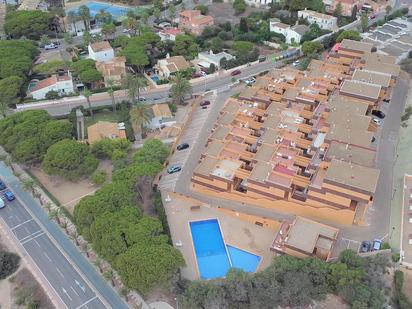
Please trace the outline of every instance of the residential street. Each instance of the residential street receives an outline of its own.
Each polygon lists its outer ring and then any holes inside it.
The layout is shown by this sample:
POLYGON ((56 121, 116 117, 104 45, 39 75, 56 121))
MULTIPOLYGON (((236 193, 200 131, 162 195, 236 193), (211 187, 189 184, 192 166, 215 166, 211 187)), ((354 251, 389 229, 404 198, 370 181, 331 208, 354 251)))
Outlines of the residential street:
MULTIPOLYGON (((200 94, 206 91, 218 89, 227 87, 233 83, 232 79, 243 79, 280 66, 282 65, 282 61, 274 62, 267 60, 268 61, 252 64, 242 69, 241 70, 241 74, 234 77, 229 74, 231 73, 222 73, 216 76, 211 76, 204 78, 195 79, 191 81, 194 94, 198 93, 200 94)), ((52 116, 66 115, 75 107, 82 105, 87 107, 87 103, 84 97, 80 96, 81 97, 69 97, 53 101, 44 101, 37 103, 33 103, 27 104, 18 110, 41 109, 47 110, 52 116)), ((147 91, 142 91, 140 96, 145 96, 147 104, 151 104, 163 102, 169 98, 170 85, 163 86, 164 87, 147 91)), ((111 99, 107 93, 101 93, 97 94, 94 94, 90 99, 92 106, 108 106, 112 104, 111 99)), ((124 90, 115 91, 115 98, 116 102, 120 102, 124 100, 128 100, 127 92, 124 90)))
POLYGON ((19 181, 4 164, 0 163, 0 176, 14 192, 17 198, 15 201, 11 202, 4 208, 0 210, 0 216, 1 220, 12 234, 15 241, 35 263, 41 273, 67 308, 113 308, 127 308, 127 306, 114 290, 110 287, 78 250, 54 222, 50 221, 47 215, 30 195, 22 189, 19 181))

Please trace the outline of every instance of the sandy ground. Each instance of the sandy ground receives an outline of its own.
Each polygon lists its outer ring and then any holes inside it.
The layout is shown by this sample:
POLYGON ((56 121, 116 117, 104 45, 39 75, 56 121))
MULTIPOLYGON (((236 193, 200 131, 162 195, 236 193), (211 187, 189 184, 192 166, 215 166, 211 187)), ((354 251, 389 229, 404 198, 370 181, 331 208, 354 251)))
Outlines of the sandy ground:
MULTIPOLYGON (((32 168, 30 171, 55 198, 71 213, 73 213, 75 205, 79 202, 82 197, 93 194, 99 187, 92 184, 89 179, 84 179, 77 182, 76 183, 64 180, 60 177, 54 176, 50 176, 45 173, 39 168, 32 168)), ((112 166, 110 160, 101 161, 98 168, 106 171, 108 175, 107 181, 110 181, 111 179, 112 166)))

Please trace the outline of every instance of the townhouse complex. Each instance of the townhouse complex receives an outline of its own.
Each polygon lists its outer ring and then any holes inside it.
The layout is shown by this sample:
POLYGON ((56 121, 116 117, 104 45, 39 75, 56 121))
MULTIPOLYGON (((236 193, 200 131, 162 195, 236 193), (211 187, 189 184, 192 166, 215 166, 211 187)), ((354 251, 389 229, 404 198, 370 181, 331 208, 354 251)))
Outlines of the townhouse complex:
MULTIPOLYGON (((370 116, 372 112, 388 102, 400 70, 392 58, 372 53, 372 44, 345 40, 324 61, 312 60, 306 72, 288 68, 273 71, 259 78, 253 86, 248 88, 237 97, 228 99, 209 137, 206 148, 192 177, 192 189, 203 193, 248 204, 252 207, 262 207, 301 217, 297 222, 289 222, 287 227, 315 225, 320 223, 308 223, 305 218, 348 225, 364 223, 366 210, 372 205, 380 171, 374 167, 376 151, 374 135, 380 122, 370 116)), ((322 242, 330 242, 330 250, 337 233, 332 227, 324 228, 317 226, 327 235, 322 242)), ((277 246, 290 237, 281 237, 277 246)), ((328 253, 323 252, 321 257, 327 257, 328 253)), ((314 242, 320 236, 317 232, 314 242)))

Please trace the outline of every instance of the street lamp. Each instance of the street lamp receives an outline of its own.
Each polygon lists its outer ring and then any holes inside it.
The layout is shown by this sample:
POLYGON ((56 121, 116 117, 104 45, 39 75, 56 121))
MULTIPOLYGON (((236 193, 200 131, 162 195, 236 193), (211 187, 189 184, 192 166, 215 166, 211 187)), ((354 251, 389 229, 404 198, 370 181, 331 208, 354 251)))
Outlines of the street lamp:
POLYGON ((180 308, 179 307, 178 301, 177 297, 173 299, 176 301, 176 309, 180 308))

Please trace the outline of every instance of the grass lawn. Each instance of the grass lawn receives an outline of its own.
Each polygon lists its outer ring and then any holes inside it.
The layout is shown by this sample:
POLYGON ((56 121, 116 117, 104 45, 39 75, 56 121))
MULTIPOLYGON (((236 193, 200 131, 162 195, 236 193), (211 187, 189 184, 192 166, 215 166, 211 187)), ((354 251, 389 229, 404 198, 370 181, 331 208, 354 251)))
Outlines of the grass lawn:
POLYGON ((109 110, 104 110, 97 113, 95 111, 94 116, 94 118, 90 117, 86 117, 85 120, 85 125, 86 129, 91 125, 92 125, 98 122, 99 121, 118 122, 119 122, 120 115, 109 110))

